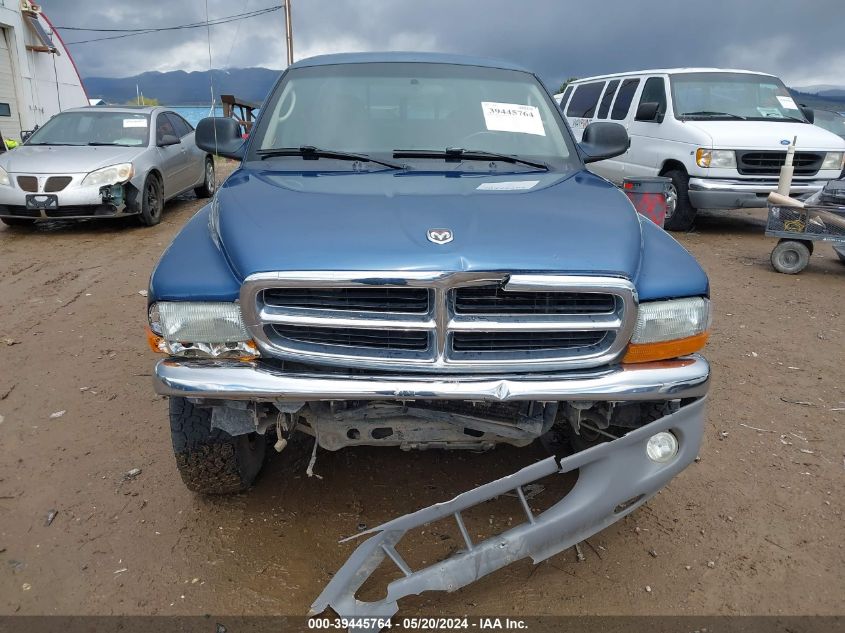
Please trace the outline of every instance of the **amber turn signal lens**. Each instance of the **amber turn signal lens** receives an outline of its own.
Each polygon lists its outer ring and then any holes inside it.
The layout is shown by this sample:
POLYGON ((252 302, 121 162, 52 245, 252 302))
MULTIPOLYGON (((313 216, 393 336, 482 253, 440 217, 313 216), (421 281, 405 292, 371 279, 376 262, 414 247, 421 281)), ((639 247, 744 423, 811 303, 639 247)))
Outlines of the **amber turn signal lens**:
POLYGON ((670 359, 694 353, 704 348, 709 336, 709 332, 704 332, 690 337, 668 341, 643 344, 630 344, 621 363, 639 363, 670 359))
POLYGON ((162 353, 161 343, 163 342, 163 339, 154 333, 148 325, 145 328, 147 342, 151 350, 157 353, 162 353))

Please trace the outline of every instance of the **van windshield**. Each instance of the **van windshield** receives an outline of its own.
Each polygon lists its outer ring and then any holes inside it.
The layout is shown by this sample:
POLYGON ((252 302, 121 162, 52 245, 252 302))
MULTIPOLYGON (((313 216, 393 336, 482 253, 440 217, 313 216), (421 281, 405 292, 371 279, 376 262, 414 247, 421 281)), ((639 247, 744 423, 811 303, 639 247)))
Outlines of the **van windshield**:
POLYGON ((798 121, 807 122, 803 114, 787 89, 779 79, 771 76, 743 73, 723 73, 709 72, 675 74, 670 77, 675 117, 684 120, 696 119, 798 121))
POLYGON ((288 72, 269 99, 256 130, 252 134, 249 160, 268 156, 298 163, 295 168, 326 168, 296 157, 294 152, 273 152, 280 148, 318 148, 325 155, 326 151, 353 153, 389 161, 398 155, 413 168, 432 169, 439 161, 462 162, 477 159, 472 169, 484 169, 485 162, 477 157, 484 152, 525 159, 521 161, 509 161, 512 169, 526 169, 525 160, 541 163, 555 169, 578 169, 578 159, 554 102, 536 78, 527 72, 456 64, 387 62, 343 64, 295 68, 288 72), (446 148, 466 150, 459 161, 453 151, 447 159, 446 148))

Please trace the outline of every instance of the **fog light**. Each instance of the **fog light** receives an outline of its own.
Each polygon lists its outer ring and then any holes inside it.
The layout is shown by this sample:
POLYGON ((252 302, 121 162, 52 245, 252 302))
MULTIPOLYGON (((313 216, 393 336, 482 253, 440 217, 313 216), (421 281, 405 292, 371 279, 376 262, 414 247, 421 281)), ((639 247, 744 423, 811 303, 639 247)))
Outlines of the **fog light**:
POLYGON ((653 461, 659 463, 665 463, 672 459, 678 452, 678 440, 672 433, 664 431, 657 433, 648 439, 646 449, 647 455, 653 461))

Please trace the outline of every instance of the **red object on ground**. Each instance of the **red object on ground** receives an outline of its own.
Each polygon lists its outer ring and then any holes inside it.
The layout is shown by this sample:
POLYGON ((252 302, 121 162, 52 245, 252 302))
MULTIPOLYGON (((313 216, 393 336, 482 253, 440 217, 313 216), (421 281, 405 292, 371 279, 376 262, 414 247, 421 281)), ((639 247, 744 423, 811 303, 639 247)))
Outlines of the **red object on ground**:
POLYGON ((642 178, 628 178, 623 181, 623 190, 629 198, 637 211, 662 228, 664 224, 667 211, 667 193, 672 180, 664 177, 644 177, 642 178))

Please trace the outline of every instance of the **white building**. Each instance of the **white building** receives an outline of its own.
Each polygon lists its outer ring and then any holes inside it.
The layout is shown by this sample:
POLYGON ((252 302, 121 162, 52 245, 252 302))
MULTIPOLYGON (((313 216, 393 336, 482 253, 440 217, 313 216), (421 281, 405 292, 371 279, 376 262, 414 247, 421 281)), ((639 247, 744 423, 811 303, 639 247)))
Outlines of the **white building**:
POLYGON ((21 130, 31 130, 64 109, 88 105, 88 99, 76 68, 59 35, 39 7, 27 0, 0 0, 0 134, 7 139, 21 140, 21 130))

